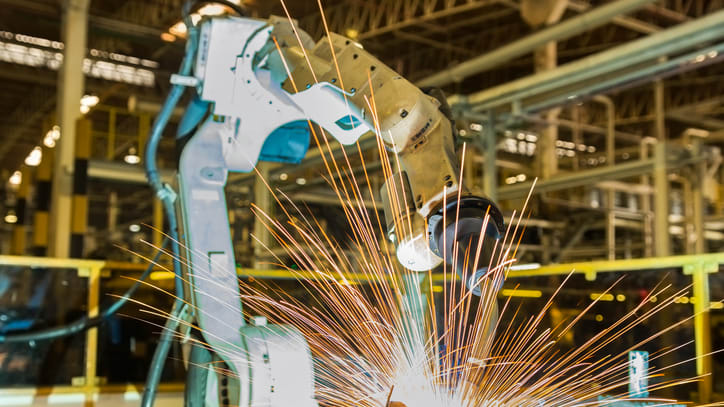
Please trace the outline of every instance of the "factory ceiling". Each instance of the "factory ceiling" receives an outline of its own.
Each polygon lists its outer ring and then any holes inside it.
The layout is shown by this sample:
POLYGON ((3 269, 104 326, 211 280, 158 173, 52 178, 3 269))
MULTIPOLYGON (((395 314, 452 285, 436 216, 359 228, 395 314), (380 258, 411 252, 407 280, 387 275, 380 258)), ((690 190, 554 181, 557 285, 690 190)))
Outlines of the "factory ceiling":
MULTIPOLYGON (((531 13, 528 0, 444 0, 336 1, 321 1, 329 28, 356 39, 380 59, 413 81, 419 80, 544 29, 546 18, 531 13)), ((158 103, 167 92, 169 75, 176 70, 183 53, 183 39, 172 36, 170 30, 178 21, 183 0, 149 0, 103 1, 91 1, 88 44, 89 71, 85 93, 99 96, 101 105, 128 108, 129 99, 158 103)), ((6 180, 52 125, 56 99, 57 57, 61 46, 61 2, 57 0, 0 0, 0 85, 3 95, 0 99, 0 171, 6 180)), ((668 0, 649 3, 628 14, 618 16, 607 23, 561 39, 557 45, 558 65, 573 61, 698 18, 722 8, 722 0, 668 0)), ((715 62, 699 69, 668 76, 665 80, 665 103, 674 132, 696 123, 717 131, 724 123, 722 104, 724 65, 715 62)), ((609 92, 616 102, 618 130, 633 135, 645 135, 652 126, 653 108, 652 86, 642 85, 609 92)), ((469 94, 535 73, 535 55, 531 52, 443 87, 450 94, 469 94)), ((324 25, 317 0, 286 0, 287 11, 316 39, 322 37, 324 25)), ((583 109, 568 109, 562 113, 561 120, 570 120, 574 110, 578 121, 596 128, 604 127, 605 113, 603 106, 588 102, 583 109)), ((562 22, 609 2, 605 1, 561 0, 557 12, 562 22)), ((255 0, 244 2, 252 16, 285 15, 281 2, 255 0)), ((92 111, 87 115, 94 121, 94 129, 108 128, 108 114, 92 111)), ((601 134, 593 131, 591 143, 602 143, 601 134)), ((128 122, 129 133, 137 130, 138 125, 128 122)))

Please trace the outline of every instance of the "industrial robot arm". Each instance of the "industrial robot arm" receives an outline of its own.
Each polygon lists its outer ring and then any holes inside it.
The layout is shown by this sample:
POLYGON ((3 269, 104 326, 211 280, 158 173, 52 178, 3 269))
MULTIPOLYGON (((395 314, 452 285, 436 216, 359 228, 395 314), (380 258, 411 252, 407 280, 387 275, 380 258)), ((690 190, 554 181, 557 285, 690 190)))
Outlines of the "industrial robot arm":
POLYGON ((353 144, 365 133, 378 134, 388 151, 399 156, 399 171, 388 179, 382 192, 389 235, 397 247, 397 257, 404 266, 415 271, 429 270, 445 259, 459 258, 458 272, 470 278, 465 283, 474 290, 480 274, 486 271, 489 259, 482 257, 476 271, 463 263, 464 253, 452 254, 454 240, 465 250, 481 248, 488 254, 503 227, 500 211, 487 199, 470 195, 461 184, 454 146, 454 128, 443 112, 444 98, 429 96, 362 49, 358 43, 333 33, 316 44, 286 19, 273 17, 268 20, 228 17, 203 18, 197 28, 199 32, 193 75, 174 75, 171 82, 196 88, 197 94, 179 126, 180 136, 189 136, 180 157, 178 206, 181 210, 187 265, 187 292, 206 343, 235 375, 218 394, 207 394, 205 398, 223 404, 247 406, 315 406, 311 356, 302 335, 292 327, 267 326, 261 317, 248 326, 242 313, 224 191, 229 171, 250 172, 259 160, 299 163, 309 146, 310 120, 323 128, 342 144, 353 144), (484 227, 487 213, 492 220, 484 227))
POLYGON ((196 77, 200 82, 200 98, 213 103, 213 113, 232 122, 222 136, 224 164, 232 171, 250 171, 258 159, 293 161, 301 158, 306 150, 302 145, 308 141, 308 120, 315 122, 343 144, 353 144, 364 134, 377 132, 389 152, 398 156, 400 172, 392 175, 381 191, 390 239, 395 243, 398 260, 410 270, 423 271, 435 267, 445 258, 449 262, 457 258, 457 270, 468 277, 467 285, 476 291, 476 281, 487 268, 491 251, 503 228, 503 218, 497 207, 484 197, 472 196, 460 181, 460 172, 455 153, 454 127, 445 111, 449 111, 441 92, 425 93, 363 49, 361 45, 348 38, 332 33, 315 44, 286 18, 272 17, 267 21, 233 18, 215 18, 202 23, 196 77), (474 254, 479 247, 483 250, 476 270, 464 263, 469 246, 474 254), (455 241, 461 253, 452 253, 455 241), (491 221, 484 225, 486 213, 491 221))

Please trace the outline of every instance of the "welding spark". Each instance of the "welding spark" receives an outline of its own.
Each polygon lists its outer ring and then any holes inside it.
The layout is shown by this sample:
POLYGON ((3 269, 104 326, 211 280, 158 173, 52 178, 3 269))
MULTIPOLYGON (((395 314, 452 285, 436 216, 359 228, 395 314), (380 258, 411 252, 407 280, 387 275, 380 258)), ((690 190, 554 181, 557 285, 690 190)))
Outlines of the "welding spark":
MULTIPOLYGON (((486 274, 474 282, 480 290, 479 300, 458 280, 455 259, 447 259, 441 273, 444 282, 440 301, 433 301, 433 270, 417 273, 399 266, 393 247, 384 237, 386 228, 374 200, 371 209, 365 206, 364 196, 375 196, 366 163, 372 160, 380 163, 385 180, 399 172, 399 157, 386 149, 379 136, 380 128, 373 91, 366 101, 378 136, 376 153, 363 152, 358 143, 356 155, 345 153, 336 161, 326 132, 310 125, 310 130, 323 161, 331 191, 337 196, 345 216, 350 242, 347 248, 335 240, 316 219, 282 193, 268 186, 284 216, 272 216, 253 206, 257 220, 265 225, 278 245, 285 249, 285 256, 275 254, 275 265, 293 273, 317 306, 311 307, 268 282, 241 283, 239 287, 246 317, 265 315, 271 323, 289 326, 301 333, 314 356, 316 398, 320 405, 339 407, 371 407, 592 406, 632 400, 626 392, 628 361, 626 351, 596 358, 613 343, 673 303, 685 290, 671 293, 670 286, 658 286, 635 307, 575 349, 562 350, 561 341, 599 300, 593 300, 575 318, 548 329, 543 322, 561 288, 557 289, 540 310, 525 317, 520 306, 513 309, 509 298, 498 307, 497 293, 515 260, 528 213, 526 205, 514 216, 503 237, 496 243, 486 274), (500 316, 507 312, 518 318, 506 324, 500 316), (355 175, 353 163, 362 165, 363 176, 355 175)), ((476 270, 482 259, 480 245, 451 251, 465 256, 464 269, 476 270)), ((691 319, 680 321, 631 347, 637 349, 691 319)), ((244 350, 231 343, 223 358, 242 358, 244 350)), ((651 387, 651 391, 699 379, 692 378, 662 382, 651 387)), ((397 194, 398 189, 389 184, 387 191, 393 204, 407 201, 397 194)), ((671 406, 676 401, 652 397, 638 400, 671 406)), ((395 219, 395 230, 411 230, 408 220, 395 219)), ((676 351, 678 347, 650 355, 652 362, 676 351)), ((207 368, 234 376, 216 362, 207 368)), ((164 311, 148 307, 146 313, 168 316, 164 311)), ((234 296, 238 295, 237 287, 219 287, 234 296)), ((180 338, 207 347, 201 338, 180 338)), ((654 368, 648 376, 663 375, 664 368, 654 368)), ((199 328, 183 318, 179 324, 195 329, 199 328)), ((318 2, 326 31, 327 26, 322 5, 318 2)), ((339 70, 334 49, 330 44, 331 53, 339 70)), ((488 218, 480 231, 484 235, 488 218)))

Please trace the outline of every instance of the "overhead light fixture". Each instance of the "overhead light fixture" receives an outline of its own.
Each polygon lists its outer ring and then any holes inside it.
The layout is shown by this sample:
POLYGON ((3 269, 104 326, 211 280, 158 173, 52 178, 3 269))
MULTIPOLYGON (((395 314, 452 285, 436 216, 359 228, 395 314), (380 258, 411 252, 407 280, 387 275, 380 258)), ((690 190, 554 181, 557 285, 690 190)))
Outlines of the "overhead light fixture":
MULTIPOLYGON (((161 34, 161 38, 165 41, 171 42, 175 41, 176 37, 186 38, 188 28, 184 22, 185 21, 179 21, 173 25, 168 29, 168 33, 161 34)), ((206 10, 203 15, 217 15, 215 14, 208 14, 213 12, 218 11, 217 7, 223 7, 211 4, 203 7, 199 12, 206 10)), ((202 15, 198 13, 194 13, 189 16, 193 25, 197 25, 201 19, 202 15)))
POLYGON ((17 223, 18 219, 18 218, 14 211, 10 209, 4 218, 4 221, 9 224, 13 224, 17 223))
POLYGON ((91 107, 96 106, 99 102, 100 100, 98 96, 94 95, 83 95, 81 99, 81 104, 84 105, 91 107))
POLYGON ((136 224, 131 224, 129 227, 129 231, 133 233, 135 233, 140 232, 141 228, 140 225, 136 224))
POLYGON ((305 185, 307 182, 305 178, 297 178, 296 181, 297 184, 300 185, 305 185))
POLYGON ((180 21, 175 24, 169 28, 169 33, 175 36, 180 37, 185 37, 187 33, 187 28, 183 21, 180 21))
POLYGON ((80 101, 80 110, 81 114, 85 114, 89 112, 92 107, 96 106, 99 102, 100 100, 98 96, 92 95, 83 95, 80 101))
POLYGON ((41 147, 37 146, 29 153, 29 154, 25 159, 25 164, 29 166, 34 167, 38 166, 42 160, 42 151, 41 147))
POLYGON ((482 124, 476 123, 471 123, 470 125, 470 129, 474 131, 480 132, 484 129, 483 128, 482 124))
POLYGON ((203 16, 215 16, 220 15, 226 13, 227 9, 223 5, 217 4, 208 4, 198 9, 198 13, 203 16))
MULTIPOLYGON (((159 62, 90 48, 89 57, 84 58, 82 69, 85 76, 119 82, 150 87, 155 85, 155 73, 148 68, 158 68, 159 62)), ((43 67, 53 70, 58 70, 62 67, 64 43, 5 31, 0 30, 0 61, 39 68, 43 67)))
POLYGON ((288 174, 286 173, 282 173, 279 175, 279 179, 282 181, 286 181, 288 178, 288 174))
POLYGON ((47 136, 45 138, 44 136, 43 143, 44 145, 49 148, 54 148, 56 144, 56 141, 53 139, 47 136))
POLYGON ((124 161, 129 164, 135 165, 140 163, 141 159, 136 150, 135 147, 130 147, 126 156, 124 156, 124 161))
POLYGON ((60 132, 60 128, 58 125, 54 125, 46 134, 43 140, 43 143, 46 147, 51 148, 55 147, 57 140, 59 140, 61 135, 60 132))
POLYGON ((22 182, 22 173, 19 171, 15 171, 11 176, 9 179, 9 183, 14 186, 19 186, 22 182))
POLYGON ((359 36, 359 30, 352 28, 348 28, 345 32, 346 36, 352 39, 357 39, 359 36))
POLYGON ((161 33, 160 37, 163 41, 168 42, 175 42, 175 41, 177 37, 173 34, 169 32, 163 32, 165 33, 161 33))

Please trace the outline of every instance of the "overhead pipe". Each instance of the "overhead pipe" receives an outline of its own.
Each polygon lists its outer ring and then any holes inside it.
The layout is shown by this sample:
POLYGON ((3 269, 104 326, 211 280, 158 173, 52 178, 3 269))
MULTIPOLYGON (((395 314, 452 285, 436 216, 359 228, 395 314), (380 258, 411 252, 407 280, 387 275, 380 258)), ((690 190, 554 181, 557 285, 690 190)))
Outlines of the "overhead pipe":
MULTIPOLYGON (((590 80, 579 82, 582 86, 574 89, 568 88, 567 93, 559 93, 553 96, 548 96, 543 100, 534 104, 527 105, 523 103, 517 103, 521 113, 534 113, 548 108, 552 106, 558 106, 570 102, 571 99, 582 100, 591 95, 635 87, 649 83, 654 79, 661 80, 710 65, 718 63, 724 60, 724 43, 719 43, 702 49, 698 49, 686 54, 654 63, 647 67, 634 70, 624 70, 612 73, 608 72, 601 75, 610 78, 598 81, 590 80)), ((641 141, 639 137, 630 140, 641 141)))
POLYGON ((600 80, 601 76, 617 70, 628 68, 644 62, 651 61, 663 56, 682 52, 698 45, 724 38, 724 9, 706 16, 613 48, 572 62, 551 70, 532 75, 492 88, 464 96, 454 96, 448 99, 451 104, 468 104, 478 111, 482 111, 563 87, 575 82, 581 82, 594 79, 600 80))
POLYGON ((617 17, 635 10, 656 0, 619 0, 600 7, 547 28, 490 52, 461 63, 451 68, 442 71, 418 81, 417 85, 422 87, 441 86, 461 81, 465 78, 500 65, 517 57, 524 55, 549 42, 565 39, 608 23, 617 17))

